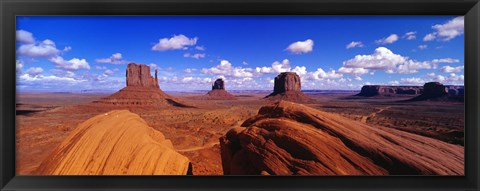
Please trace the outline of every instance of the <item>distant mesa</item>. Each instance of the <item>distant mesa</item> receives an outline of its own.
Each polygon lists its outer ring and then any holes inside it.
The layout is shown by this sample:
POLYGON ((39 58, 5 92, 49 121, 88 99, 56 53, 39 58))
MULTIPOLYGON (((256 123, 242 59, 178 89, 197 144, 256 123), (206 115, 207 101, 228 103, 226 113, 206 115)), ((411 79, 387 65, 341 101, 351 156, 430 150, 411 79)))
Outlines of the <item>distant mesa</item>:
POLYGON ((433 139, 390 128, 380 127, 375 127, 335 114, 321 111, 299 104, 285 101, 281 101, 271 105, 262 107, 256 116, 246 120, 241 127, 233 128, 220 138, 222 165, 224 174, 229 175, 253 174, 258 175, 383 175, 389 174, 394 175, 451 175, 464 173, 464 162, 463 147, 433 139), (443 152, 431 152, 440 150, 443 152))
POLYGON ((188 158, 176 152, 170 140, 166 139, 162 133, 148 126, 146 122, 137 115, 126 110, 114 110, 106 113, 98 115, 78 125, 68 136, 41 164, 36 171, 37 174, 52 175, 181 175, 192 174, 191 164, 188 158))
POLYGON ((423 93, 420 95, 416 97, 411 99, 410 101, 422 101, 426 100, 437 101, 463 101, 464 99, 464 86, 446 86, 441 83, 437 82, 429 82, 424 84, 423 89, 423 93))
POLYGON ((225 90, 224 82, 223 79, 220 78, 218 79, 214 82, 212 86, 212 90, 225 90))
POLYGON ((150 67, 143 64, 139 64, 131 63, 127 65, 126 74, 126 87, 111 95, 94 102, 94 103, 111 105, 126 106, 150 106, 163 108, 164 107, 193 107, 163 92, 160 88, 158 83, 157 70, 155 70, 155 77, 152 77, 150 73, 150 67))
POLYGON ((222 80, 224 79, 217 79, 212 85, 212 90, 207 93, 207 94, 198 98, 198 99, 211 100, 233 100, 237 99, 236 97, 225 90, 225 82, 222 80))
POLYGON ((366 85, 362 87, 361 91, 357 96, 371 97, 376 96, 387 96, 406 95, 419 95, 423 92, 423 87, 419 86, 394 86, 374 85, 366 85))
POLYGON ((274 82, 274 88, 273 93, 270 94, 263 99, 266 99, 272 101, 286 100, 296 102, 308 102, 313 101, 313 99, 301 92, 301 81, 299 76, 294 72, 284 72, 276 76, 274 82))

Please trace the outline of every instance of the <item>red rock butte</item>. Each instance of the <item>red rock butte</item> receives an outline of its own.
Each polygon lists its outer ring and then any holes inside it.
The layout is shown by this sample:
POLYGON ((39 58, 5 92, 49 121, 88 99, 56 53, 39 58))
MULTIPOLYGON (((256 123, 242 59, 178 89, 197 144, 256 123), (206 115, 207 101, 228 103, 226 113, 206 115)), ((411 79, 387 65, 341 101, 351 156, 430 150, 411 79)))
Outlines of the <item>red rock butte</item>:
POLYGON ((246 120, 240 127, 236 127, 228 131, 226 135, 220 138, 221 153, 223 170, 226 175, 254 174, 259 175, 370 175, 402 175, 411 174, 434 175, 462 175, 464 171, 464 150, 462 146, 450 144, 434 139, 390 128, 371 126, 339 115, 317 110, 304 105, 285 101, 281 101, 272 105, 262 107, 256 116, 246 120))
POLYGON ((236 98, 236 97, 225 90, 225 84, 223 80, 224 79, 217 79, 212 85, 212 90, 207 93, 206 95, 201 97, 201 99, 212 100, 235 100, 236 98))
POLYGON ((276 76, 274 82, 274 88, 273 93, 272 93, 264 98, 265 99, 272 101, 286 100, 296 102, 309 102, 314 100, 302 92, 301 91, 301 81, 299 76, 294 72, 284 72, 276 76))
POLYGON ((128 106, 143 106, 164 107, 193 107, 163 92, 160 88, 158 83, 157 70, 155 70, 155 77, 152 77, 150 73, 150 67, 143 64, 139 64, 131 63, 127 65, 126 74, 126 87, 111 95, 94 102, 94 103, 99 104, 109 105, 128 106))

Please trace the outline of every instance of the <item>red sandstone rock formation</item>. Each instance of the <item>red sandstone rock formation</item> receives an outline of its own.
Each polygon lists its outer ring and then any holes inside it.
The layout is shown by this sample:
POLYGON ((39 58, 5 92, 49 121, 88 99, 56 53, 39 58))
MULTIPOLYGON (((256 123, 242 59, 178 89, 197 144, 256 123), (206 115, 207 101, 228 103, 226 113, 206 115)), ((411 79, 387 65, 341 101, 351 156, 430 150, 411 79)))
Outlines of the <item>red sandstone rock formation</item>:
POLYGON ((141 64, 129 63, 127 67, 126 74, 126 85, 129 86, 143 87, 150 88, 159 88, 157 74, 157 70, 155 70, 155 78, 153 78, 150 74, 150 67, 146 65, 141 64))
POLYGON ((362 87, 361 92, 356 96, 363 96, 367 97, 376 96, 387 96, 406 95, 418 95, 422 93, 423 89, 423 87, 419 86, 394 86, 374 85, 366 85, 362 87))
POLYGON ((423 87, 423 93, 420 95, 410 100, 413 101, 433 100, 436 101, 447 101, 449 100, 448 95, 448 88, 446 87, 442 84, 438 82, 427 82, 429 83, 425 83, 423 87))
POLYGON ((168 107, 172 106, 177 107, 192 107, 173 97, 163 92, 159 87, 157 74, 157 70, 155 70, 155 77, 150 76, 150 67, 143 64, 130 63, 127 67, 126 72, 126 87, 111 95, 94 102, 94 103, 99 104, 103 104, 121 106, 152 106, 157 108, 160 107, 168 107))
POLYGON ((313 101, 311 98, 301 92, 301 81, 299 76, 294 72, 284 72, 275 77, 273 94, 272 93, 264 98, 271 101, 285 100, 297 102, 308 102, 313 101))
POLYGON ((137 115, 125 110, 116 110, 96 116, 80 124, 69 135, 39 167, 36 174, 49 175, 185 175, 191 172, 191 166, 188 158, 176 152, 170 140, 166 139, 162 133, 148 126, 146 122, 137 115))
POLYGON ((225 90, 225 87, 223 79, 218 79, 213 83, 212 88, 212 90, 208 92, 205 96, 200 97, 199 99, 212 100, 235 100, 236 98, 236 97, 225 90))
POLYGON ((273 105, 263 107, 259 110, 258 115, 246 120, 241 127, 233 128, 224 136, 220 138, 222 163, 224 173, 234 175, 242 174, 301 175, 384 175, 388 174, 399 175, 411 175, 415 174, 430 175, 464 175, 464 148, 460 146, 390 128, 375 127, 334 114, 321 111, 299 104, 281 101, 273 105))

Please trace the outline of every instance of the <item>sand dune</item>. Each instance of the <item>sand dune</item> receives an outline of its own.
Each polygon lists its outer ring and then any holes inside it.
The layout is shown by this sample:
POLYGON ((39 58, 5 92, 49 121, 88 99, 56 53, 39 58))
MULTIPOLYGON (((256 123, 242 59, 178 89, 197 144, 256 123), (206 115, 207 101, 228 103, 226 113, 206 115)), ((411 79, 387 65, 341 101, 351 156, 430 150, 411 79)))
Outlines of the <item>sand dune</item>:
POLYGON ((189 159, 175 151, 170 140, 166 140, 163 134, 148 126, 146 122, 137 115, 125 110, 116 110, 96 116, 82 123, 76 128, 69 135, 39 167, 36 174, 61 175, 184 175, 191 171, 189 159))
POLYGON ((220 138, 222 161, 223 169, 225 174, 270 174, 285 175, 289 174, 312 175, 370 175, 399 174, 447 175, 464 174, 464 147, 421 136, 393 129, 381 127, 375 127, 334 114, 321 111, 300 104, 284 101, 280 101, 273 105, 263 107, 259 110, 258 115, 247 120, 239 127, 230 130, 225 136, 220 138))

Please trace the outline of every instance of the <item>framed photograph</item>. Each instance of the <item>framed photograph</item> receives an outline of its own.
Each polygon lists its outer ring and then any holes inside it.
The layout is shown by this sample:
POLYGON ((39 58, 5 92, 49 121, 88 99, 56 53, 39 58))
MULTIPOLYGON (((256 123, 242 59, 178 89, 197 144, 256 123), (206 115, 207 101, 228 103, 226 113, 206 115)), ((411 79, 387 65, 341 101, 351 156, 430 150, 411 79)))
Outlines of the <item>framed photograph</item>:
POLYGON ((0 1, 1 22, 0 135, 0 190, 301 190, 479 190, 478 117, 480 6, 477 0, 364 1, 292 0, 277 1, 159 0, 132 1, 128 0, 98 1, 73 0, 63 1, 0 1))

